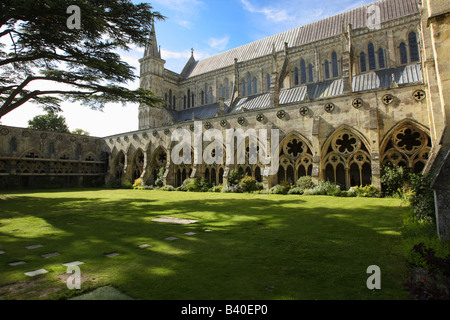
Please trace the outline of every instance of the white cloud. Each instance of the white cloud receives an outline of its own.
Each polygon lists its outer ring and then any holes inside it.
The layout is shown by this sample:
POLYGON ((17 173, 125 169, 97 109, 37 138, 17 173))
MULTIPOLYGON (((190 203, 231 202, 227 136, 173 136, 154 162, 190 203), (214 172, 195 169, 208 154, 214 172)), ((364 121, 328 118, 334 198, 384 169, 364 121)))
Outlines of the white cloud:
POLYGON ((161 11, 163 15, 168 16, 168 18, 174 21, 181 26, 188 29, 192 29, 193 21, 198 19, 199 13, 202 8, 203 8, 204 4, 201 0, 155 0, 151 3, 154 4, 155 10, 161 11), (173 13, 169 12, 173 10, 173 13))
POLYGON ((289 13, 286 9, 280 9, 272 7, 261 7, 259 8, 254 5, 247 0, 241 0, 241 2, 246 10, 252 13, 258 13, 262 14, 267 18, 265 19, 271 20, 278 23, 281 22, 286 22, 292 20, 293 17, 289 13))
POLYGON ((229 42, 230 38, 229 36, 225 36, 222 38, 210 38, 208 41, 209 46, 214 49, 221 50, 227 49, 226 48, 229 42))

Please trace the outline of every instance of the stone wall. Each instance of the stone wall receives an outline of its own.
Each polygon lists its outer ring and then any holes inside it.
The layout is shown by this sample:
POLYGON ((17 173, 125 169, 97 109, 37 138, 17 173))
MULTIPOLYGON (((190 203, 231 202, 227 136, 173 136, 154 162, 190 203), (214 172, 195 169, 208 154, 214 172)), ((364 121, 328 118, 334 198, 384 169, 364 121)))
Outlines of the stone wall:
POLYGON ((108 151, 105 147, 104 140, 96 137, 50 132, 5 126, 0 126, 0 188, 32 188, 57 187, 83 185, 90 186, 103 185, 108 163, 108 151))

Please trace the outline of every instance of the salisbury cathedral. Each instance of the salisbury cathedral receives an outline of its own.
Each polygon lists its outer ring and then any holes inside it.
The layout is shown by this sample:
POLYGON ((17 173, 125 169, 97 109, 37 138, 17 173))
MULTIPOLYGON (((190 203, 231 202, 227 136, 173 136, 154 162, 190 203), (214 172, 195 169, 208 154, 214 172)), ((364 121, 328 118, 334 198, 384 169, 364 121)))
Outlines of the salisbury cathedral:
MULTIPOLYGON (((390 163, 406 167, 413 172, 435 174, 433 185, 438 211, 438 228, 445 235, 450 223, 448 186, 450 133, 446 130, 450 115, 449 105, 450 97, 450 3, 445 0, 382 0, 365 6, 247 44, 199 61, 195 59, 194 51, 180 74, 167 69, 157 42, 157 30, 153 29, 152 35, 140 64, 140 86, 154 92, 167 103, 155 106, 140 105, 139 109, 138 130, 103 138, 75 138, 70 135, 47 133, 2 126, 0 138, 0 176, 19 175, 30 178, 35 175, 59 175, 75 180, 105 177, 107 182, 141 179, 142 183, 153 185, 161 168, 164 172, 164 185, 180 186, 187 177, 204 177, 213 184, 227 184, 229 171, 238 170, 263 183, 266 189, 284 181, 293 182, 305 175, 311 176, 315 182, 329 180, 347 189, 353 186, 372 184, 381 188, 380 176, 383 165, 390 163), (193 132, 196 121, 205 128, 223 131, 230 129, 279 129, 279 165, 277 174, 265 175, 265 165, 259 162, 240 164, 173 163, 170 155, 175 143, 170 137, 177 128, 193 132)), ((245 151, 252 148, 250 140, 245 140, 245 151)))

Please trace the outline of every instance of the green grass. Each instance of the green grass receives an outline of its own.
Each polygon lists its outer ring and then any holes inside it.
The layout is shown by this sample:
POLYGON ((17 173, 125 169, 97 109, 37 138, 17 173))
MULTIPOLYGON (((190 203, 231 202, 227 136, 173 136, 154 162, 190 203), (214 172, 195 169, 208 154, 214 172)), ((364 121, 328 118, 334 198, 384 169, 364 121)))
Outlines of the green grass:
POLYGON ((346 198, 318 196, 201 193, 125 190, 80 190, 75 189, 35 192, 9 192, 0 197, 0 249, 6 252, 0 256, 0 299, 67 299, 103 286, 110 286, 133 298, 159 300, 204 299, 408 299, 402 285, 408 270, 402 251, 401 226, 405 209, 397 199, 346 198), (65 282, 66 268, 61 264, 77 260, 86 262, 80 266, 83 279, 82 290, 68 290, 65 282), (381 290, 370 290, 366 288, 367 269, 371 264, 381 267, 381 290), (200 220, 195 225, 176 225, 152 222, 153 218, 167 216, 200 220), (33 278, 25 277, 24 272, 46 268, 49 273, 33 278), (62 255, 46 259, 40 255, 56 251, 62 255), (27 261, 25 265, 11 267, 7 263, 20 260, 27 261), (25 246, 42 243, 42 248, 28 251, 25 246), (110 259, 104 254, 119 251, 119 256, 110 259), (180 239, 172 242, 163 240, 171 235, 180 239), (150 248, 138 249, 139 244, 151 244, 150 248), (185 232, 196 232, 195 236, 186 236, 185 232))

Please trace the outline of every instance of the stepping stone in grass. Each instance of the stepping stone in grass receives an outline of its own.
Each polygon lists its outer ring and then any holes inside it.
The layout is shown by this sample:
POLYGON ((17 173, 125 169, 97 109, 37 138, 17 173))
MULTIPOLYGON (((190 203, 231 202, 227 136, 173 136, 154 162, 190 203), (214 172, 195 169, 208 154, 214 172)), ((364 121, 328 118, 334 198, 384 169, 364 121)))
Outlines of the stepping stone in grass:
POLYGON ((169 241, 173 241, 179 239, 175 237, 167 237, 169 238, 165 238, 165 240, 169 241))
POLYGON ((185 233, 185 235, 192 236, 196 234, 197 233, 191 232, 187 232, 189 233, 185 233))
POLYGON ((169 223, 178 224, 184 224, 182 225, 197 223, 198 221, 199 220, 194 220, 184 219, 169 217, 162 217, 158 218, 152 219, 152 221, 157 222, 169 223))
POLYGON ((31 277, 35 277, 34 276, 47 273, 48 271, 44 269, 40 269, 38 270, 27 272, 24 274, 31 277))
POLYGON ((26 262, 22 261, 19 261, 15 262, 9 263, 10 266, 16 266, 26 264, 26 262))
POLYGON ((36 244, 38 245, 33 245, 25 247, 29 250, 31 250, 36 249, 42 247, 42 245, 40 244, 36 244))
POLYGON ((204 231, 206 232, 211 232, 213 231, 208 229, 206 230, 204 231))
POLYGON ((110 254, 106 254, 105 256, 110 257, 110 258, 115 257, 121 254, 119 253, 108 253, 110 254))
POLYGON ((75 261, 71 262, 63 264, 63 266, 69 267, 72 266, 76 266, 84 264, 84 262, 78 261, 75 261))
POLYGON ((142 249, 149 247, 151 247, 151 245, 147 244, 144 244, 137 246, 142 249))
POLYGON ((4 254, 5 252, 6 251, 0 250, 0 254, 4 254))
POLYGON ((58 256, 61 254, 57 252, 52 252, 54 253, 50 253, 42 255, 42 257, 47 258, 45 259, 53 257, 58 256))

